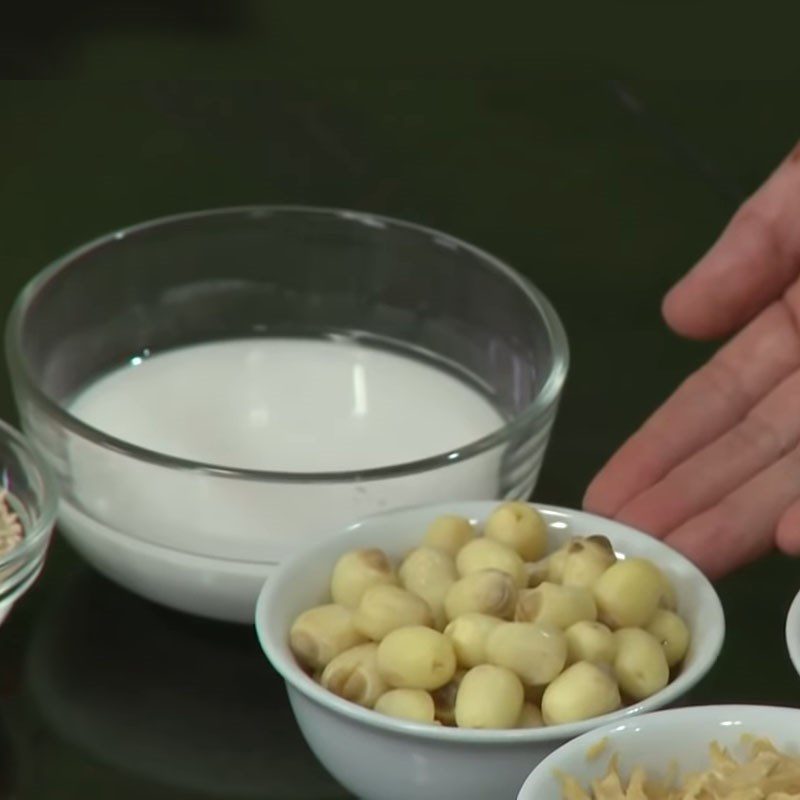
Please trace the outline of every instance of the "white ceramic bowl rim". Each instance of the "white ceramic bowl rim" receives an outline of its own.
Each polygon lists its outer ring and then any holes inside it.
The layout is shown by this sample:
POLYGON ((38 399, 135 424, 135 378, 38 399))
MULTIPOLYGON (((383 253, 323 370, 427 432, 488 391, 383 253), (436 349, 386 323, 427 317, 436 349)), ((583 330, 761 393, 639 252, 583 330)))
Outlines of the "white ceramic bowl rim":
POLYGON ((6 327, 6 355, 13 377, 23 385, 34 401, 65 428, 95 444, 134 458, 172 468, 189 470, 224 478, 292 483, 372 481, 432 470, 467 460, 504 443, 548 411, 560 394, 569 367, 569 347, 565 329, 552 304, 534 284, 495 256, 458 238, 425 226, 381 215, 345 209, 287 205, 229 207, 172 215, 148 221, 101 236, 68 253, 45 268, 26 284, 13 305, 6 327), (413 461, 359 470, 319 472, 289 472, 248 469, 189 460, 141 447, 103 432, 78 419, 46 393, 32 375, 20 352, 23 318, 42 287, 56 275, 101 247, 110 246, 122 239, 134 237, 153 229, 187 221, 238 215, 260 218, 276 213, 291 214, 325 215, 362 222, 366 225, 401 228, 426 235, 437 241, 447 241, 469 253, 514 285, 541 317, 553 352, 553 364, 539 392, 521 412, 487 435, 446 452, 413 461))
POLYGON ((800 592, 798 592, 793 601, 787 614, 785 636, 790 658, 796 671, 800 674, 800 592))
MULTIPOLYGON (((298 666, 285 643, 280 640, 274 629, 265 630, 258 621, 267 617, 267 610, 275 596, 279 596, 283 585, 296 579, 297 566, 304 560, 306 553, 301 552, 283 562, 273 576, 268 579, 259 595, 255 615, 257 636, 273 667, 290 685, 310 699, 336 713, 383 730, 414 735, 420 738, 442 741, 499 745, 514 742, 539 742, 572 738, 613 722, 622 723, 627 719, 670 704, 696 684, 716 661, 724 642, 725 630, 724 614, 720 600, 707 578, 691 561, 654 538, 653 549, 669 554, 671 559, 682 563, 703 586, 718 622, 713 631, 713 639, 705 642, 707 649, 699 659, 661 691, 639 703, 611 713, 574 723, 532 729, 490 730, 462 729, 411 722, 386 716, 340 698, 319 685, 298 666)), ((536 503, 537 508, 550 513, 571 516, 579 515, 591 519, 594 515, 562 507, 536 503)), ((345 532, 360 527, 370 520, 427 506, 423 504, 393 510, 368 517, 347 527, 345 532)), ((647 535, 615 521, 617 529, 641 536, 647 535)))

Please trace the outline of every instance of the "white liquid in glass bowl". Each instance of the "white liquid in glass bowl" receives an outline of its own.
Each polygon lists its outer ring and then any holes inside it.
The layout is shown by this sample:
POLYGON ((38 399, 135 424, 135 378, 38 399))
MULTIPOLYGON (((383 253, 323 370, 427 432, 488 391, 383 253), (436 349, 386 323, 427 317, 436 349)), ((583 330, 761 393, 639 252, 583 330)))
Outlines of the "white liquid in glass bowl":
POLYGON ((458 448, 501 427, 504 421, 486 399, 457 378, 417 360, 358 344, 316 340, 263 338, 222 341, 181 348, 145 359, 137 358, 131 367, 116 370, 87 387, 73 402, 70 411, 81 420, 117 438, 168 455, 235 468, 289 472, 345 471, 380 467, 409 462, 458 448))
MULTIPOLYGON (((457 449, 499 429, 505 421, 485 397, 464 381, 426 362, 357 343, 296 339, 236 339, 191 346, 145 358, 107 374, 83 390, 70 405, 71 413, 96 429, 143 448, 189 460, 233 468, 305 473, 361 470, 410 462, 457 449)), ((498 497, 502 451, 500 447, 428 472, 370 481, 337 483, 250 480, 171 468, 130 458, 83 440, 71 439, 68 450, 71 485, 62 502, 61 525, 90 559, 98 563, 97 542, 123 542, 132 560, 140 557, 136 544, 170 549, 176 571, 185 557, 226 560, 235 575, 239 563, 253 579, 252 603, 268 568, 318 535, 378 510, 437 501, 498 497)), ((129 564, 121 573, 103 562, 103 570, 130 586, 129 564)), ((210 574, 205 581, 213 591, 216 579, 210 574)), ((176 605, 169 597, 155 596, 158 601, 176 605)), ((236 614, 248 618, 249 606, 236 614)))

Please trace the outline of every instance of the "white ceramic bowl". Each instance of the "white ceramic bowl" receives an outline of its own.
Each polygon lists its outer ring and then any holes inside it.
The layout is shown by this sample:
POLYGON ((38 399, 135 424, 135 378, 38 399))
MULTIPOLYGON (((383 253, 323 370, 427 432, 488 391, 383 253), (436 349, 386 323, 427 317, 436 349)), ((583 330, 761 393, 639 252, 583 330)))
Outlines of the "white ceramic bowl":
POLYGON ((539 764, 527 778, 516 800, 560 800, 561 794, 557 773, 571 774, 585 786, 588 782, 604 773, 611 755, 618 754, 621 773, 628 774, 636 765, 662 775, 668 770, 671 761, 675 761, 682 772, 709 768, 709 745, 715 741, 737 753, 742 735, 749 734, 768 738, 778 747, 796 755, 800 749, 800 709, 739 705, 721 705, 674 709, 648 714, 597 729, 567 743, 539 764), (607 743, 602 756, 589 760, 586 752, 605 739, 607 743))
POLYGON ((787 616, 786 627, 786 638, 789 655, 792 662, 799 675, 800 673, 800 593, 799 591, 791 605, 787 616))
POLYGON ((693 641, 681 674, 667 688, 641 703, 606 716, 574 724, 531 730, 483 731, 433 727, 389 718, 340 699, 317 684, 298 666, 287 643, 292 620, 305 609, 327 601, 329 576, 339 555, 355 547, 378 546, 395 558, 419 542, 428 522, 443 512, 463 515, 480 524, 497 504, 492 500, 410 508, 370 517, 316 543, 278 568, 262 590, 256 610, 256 630, 267 657, 286 681, 289 698, 302 733, 321 762, 342 784, 359 797, 371 800, 406 800, 411 797, 461 800, 514 797, 531 768, 565 741, 612 720, 619 720, 675 702, 712 667, 724 639, 724 615, 719 599, 707 579, 688 560, 655 539, 617 523, 577 511, 538 505, 548 524, 554 547, 574 535, 603 534, 610 539, 620 555, 648 557, 658 563, 674 583, 679 595, 679 610, 692 629, 693 641))

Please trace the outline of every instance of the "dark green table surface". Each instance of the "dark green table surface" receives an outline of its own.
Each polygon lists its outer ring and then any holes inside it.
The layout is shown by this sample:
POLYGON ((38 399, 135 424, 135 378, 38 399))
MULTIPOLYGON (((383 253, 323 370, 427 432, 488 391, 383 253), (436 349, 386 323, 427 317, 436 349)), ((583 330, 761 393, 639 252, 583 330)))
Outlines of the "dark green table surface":
MULTIPOLYGON (((575 507, 591 474, 667 392, 709 353, 708 346, 679 341, 663 327, 658 313, 661 294, 708 245, 743 195, 754 188, 800 134, 796 84, 557 83, 423 80, 387 82, 223 83, 4 83, 0 85, 0 301, 4 315, 21 285, 60 252, 112 228, 171 212, 244 203, 300 203, 351 207, 399 216, 442 228, 494 252, 532 278, 553 299, 569 331, 573 361, 563 405, 536 498, 575 507)), ((43 576, 0 631, 0 797, 53 799, 332 798, 347 796, 309 754, 291 717, 280 681, 261 656, 251 630, 192 619, 165 611, 119 589, 93 573, 57 535, 43 576)), ((719 664, 686 701, 693 703, 738 701, 797 705, 800 685, 786 654, 783 633, 786 610, 800 583, 800 564, 774 555, 718 583, 730 629, 719 664)), ((0 417, 16 420, 7 377, 0 376, 0 417)), ((202 58, 206 45, 200 32, 186 42, 202 58)))

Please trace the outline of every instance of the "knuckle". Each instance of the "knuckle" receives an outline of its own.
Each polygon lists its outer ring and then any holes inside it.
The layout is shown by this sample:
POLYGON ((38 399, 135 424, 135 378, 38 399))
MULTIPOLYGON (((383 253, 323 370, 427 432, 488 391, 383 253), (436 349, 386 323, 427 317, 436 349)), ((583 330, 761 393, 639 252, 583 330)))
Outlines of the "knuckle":
POLYGON ((744 449, 752 451, 774 454, 778 457, 782 456, 790 449, 790 445, 779 432, 776 427, 757 413, 751 412, 745 416, 737 426, 733 428, 732 433, 744 449))
POLYGON ((727 364, 724 359, 717 355, 710 360, 702 370, 695 374, 696 380, 701 384, 700 388, 712 396, 717 398, 726 406, 744 410, 751 405, 751 399, 743 386, 737 371, 727 364))

